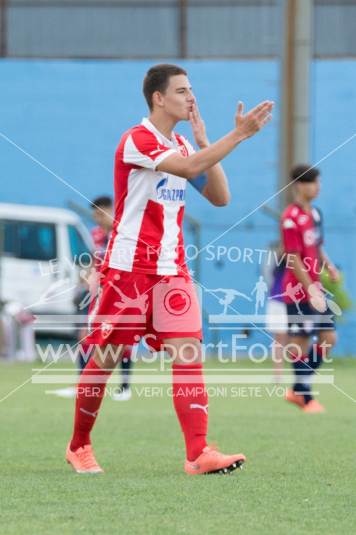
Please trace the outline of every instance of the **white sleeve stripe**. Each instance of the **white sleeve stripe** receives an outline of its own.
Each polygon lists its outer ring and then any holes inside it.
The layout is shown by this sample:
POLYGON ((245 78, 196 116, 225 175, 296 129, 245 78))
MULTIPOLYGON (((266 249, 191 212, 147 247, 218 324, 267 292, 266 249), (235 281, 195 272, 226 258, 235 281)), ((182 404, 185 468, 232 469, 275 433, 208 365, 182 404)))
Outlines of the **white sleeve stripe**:
POLYGON ((288 218, 287 220, 286 218, 282 225, 284 229, 287 229, 296 228, 296 226, 295 222, 291 219, 288 218))
POLYGON ((174 149, 169 149, 161 154, 154 160, 153 165, 154 165, 153 169, 156 170, 157 166, 164 160, 169 156, 173 155, 174 154, 178 154, 176 150, 174 149))
POLYGON ((153 169, 154 165, 152 159, 141 153, 136 146, 133 139, 132 135, 129 135, 125 142, 123 154, 123 162, 127 164, 132 164, 142 166, 146 166, 153 169))

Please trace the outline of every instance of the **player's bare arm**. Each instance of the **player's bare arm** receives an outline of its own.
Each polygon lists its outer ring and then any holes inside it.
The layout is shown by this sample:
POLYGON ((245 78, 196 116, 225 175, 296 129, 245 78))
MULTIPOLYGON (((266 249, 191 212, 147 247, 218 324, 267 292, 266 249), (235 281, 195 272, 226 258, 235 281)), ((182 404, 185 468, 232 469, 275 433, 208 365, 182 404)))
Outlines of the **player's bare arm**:
POLYGON ((340 274, 338 270, 334 264, 332 262, 323 248, 320 248, 320 257, 322 264, 324 264, 329 274, 331 281, 336 282, 340 281, 340 274))
POLYGON ((243 102, 238 104, 237 112, 235 118, 235 128, 225 136, 209 146, 192 155, 185 157, 175 154, 168 157, 158 165, 157 170, 183 177, 189 179, 195 178, 217 164, 236 148, 238 144, 254 135, 264 127, 271 120, 272 114, 273 102, 269 101, 264 101, 245 114, 242 112, 244 111, 243 102))
MULTIPOLYGON (((208 199, 214 206, 226 206, 230 200, 230 193, 227 179, 220 162, 206 171, 207 182, 201 191, 202 195, 208 199)), ((189 117, 195 142, 201 150, 210 146, 210 143, 206 133, 205 123, 201 117, 197 104, 194 102, 189 117)))
POLYGON ((289 265, 293 270, 295 275, 298 280, 303 286, 309 301, 311 302, 314 308, 320 312, 324 312, 326 309, 326 303, 324 294, 318 289, 313 281, 310 276, 298 252, 293 254, 289 255, 289 265))

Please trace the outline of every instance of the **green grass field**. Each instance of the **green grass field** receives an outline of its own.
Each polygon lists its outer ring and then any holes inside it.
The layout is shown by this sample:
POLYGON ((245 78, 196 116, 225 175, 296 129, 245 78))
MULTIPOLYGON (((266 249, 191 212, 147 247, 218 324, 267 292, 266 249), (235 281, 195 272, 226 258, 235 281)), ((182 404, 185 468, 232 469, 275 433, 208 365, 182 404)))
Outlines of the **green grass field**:
MULTIPOLYGON (((44 390, 56 387, 28 383, 1 403, 1 462, 0 531, 2 535, 17 534, 117 533, 142 534, 351 534, 356 532, 356 490, 355 479, 356 457, 356 404, 331 385, 320 386, 320 399, 327 407, 328 413, 320 415, 307 415, 288 405, 279 396, 247 397, 219 397, 210 400, 210 438, 224 450, 243 452, 249 457, 245 469, 228 476, 205 476, 190 478, 182 472, 184 455, 183 442, 169 397, 135 397, 129 402, 116 403, 106 398, 93 435, 96 456, 106 472, 103 476, 81 476, 74 474, 64 461, 65 448, 72 429, 73 401, 45 395, 44 390)), ((0 399, 30 377, 32 366, 0 364, 0 399)), ((335 363, 335 384, 356 399, 356 361, 344 360, 335 363)))

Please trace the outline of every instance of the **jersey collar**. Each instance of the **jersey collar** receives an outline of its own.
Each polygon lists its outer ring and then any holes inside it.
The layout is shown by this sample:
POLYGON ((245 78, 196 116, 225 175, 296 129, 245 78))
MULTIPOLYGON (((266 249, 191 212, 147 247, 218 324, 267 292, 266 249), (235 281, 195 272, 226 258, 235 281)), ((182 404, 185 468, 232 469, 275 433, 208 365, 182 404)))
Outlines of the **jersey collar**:
POLYGON ((157 137, 158 137, 164 141, 164 144, 168 144, 170 146, 175 146, 178 144, 174 132, 172 132, 172 135, 173 139, 169 139, 164 136, 152 123, 146 116, 142 120, 141 124, 147 129, 153 133, 157 137))

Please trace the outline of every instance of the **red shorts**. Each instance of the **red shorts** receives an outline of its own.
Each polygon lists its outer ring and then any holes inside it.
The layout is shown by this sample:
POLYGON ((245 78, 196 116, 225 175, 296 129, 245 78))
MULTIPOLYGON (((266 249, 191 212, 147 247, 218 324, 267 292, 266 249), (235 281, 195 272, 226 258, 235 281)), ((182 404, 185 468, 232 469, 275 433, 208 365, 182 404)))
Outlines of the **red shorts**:
POLYGON ((163 340, 171 338, 193 338, 202 339, 201 313, 196 291, 189 275, 179 276, 166 276, 128 272, 111 268, 105 274, 101 281, 97 297, 93 304, 89 313, 89 333, 86 339, 87 343, 101 346, 109 344, 118 345, 132 345, 138 343, 143 336, 147 344, 156 351, 160 350, 163 340))

